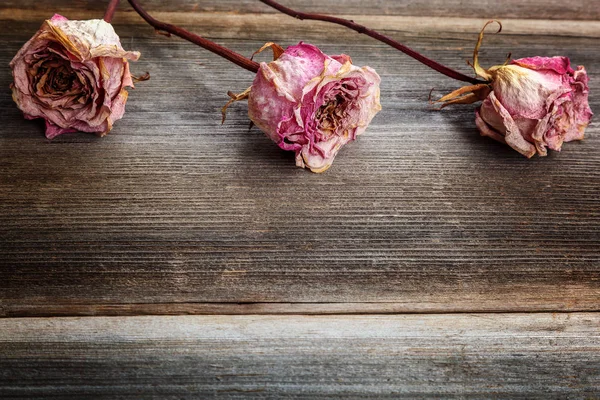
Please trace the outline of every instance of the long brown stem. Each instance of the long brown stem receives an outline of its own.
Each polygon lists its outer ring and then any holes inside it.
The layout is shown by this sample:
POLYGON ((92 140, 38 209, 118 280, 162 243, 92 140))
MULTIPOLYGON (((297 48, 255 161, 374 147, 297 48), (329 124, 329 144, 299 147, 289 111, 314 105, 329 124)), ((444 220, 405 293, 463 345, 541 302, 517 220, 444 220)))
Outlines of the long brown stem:
POLYGON ((111 23, 117 8, 120 2, 120 0, 110 0, 109 4, 104 15, 104 21, 111 23))
POLYGON ((139 4, 136 0, 128 0, 131 5, 140 16, 149 24, 158 30, 170 33, 200 46, 228 60, 245 69, 256 73, 259 68, 259 63, 251 60, 231 50, 177 26, 159 21, 148 14, 139 4))
POLYGON ((337 17, 323 15, 317 14, 300 12, 284 6, 273 0, 259 0, 263 3, 270 6, 283 13, 301 20, 315 20, 333 23, 347 27, 354 30, 359 33, 364 34, 385 43, 417 60, 427 66, 451 78, 461 81, 477 84, 486 83, 477 79, 463 74, 426 57, 402 44, 397 41, 392 39, 353 21, 337 17))

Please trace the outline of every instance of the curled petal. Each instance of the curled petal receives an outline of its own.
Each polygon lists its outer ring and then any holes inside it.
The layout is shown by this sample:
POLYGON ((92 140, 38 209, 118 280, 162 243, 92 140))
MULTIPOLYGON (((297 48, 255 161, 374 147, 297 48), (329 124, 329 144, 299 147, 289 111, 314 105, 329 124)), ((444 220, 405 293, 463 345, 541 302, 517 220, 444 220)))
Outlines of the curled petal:
POLYGON ((46 122, 46 137, 52 138, 63 133, 77 131, 90 132, 104 135, 112 129, 113 123, 122 117, 128 95, 126 87, 133 87, 133 82, 129 68, 128 60, 137 60, 140 53, 125 51, 121 46, 120 41, 111 25, 102 20, 71 21, 57 14, 49 20, 45 21, 40 29, 19 51, 10 64, 13 73, 14 81, 11 87, 14 100, 27 118, 43 118, 46 122))
POLYGON ((505 131, 504 139, 508 145, 522 154, 529 158, 533 156, 536 152, 536 148, 525 139, 518 125, 514 120, 508 111, 496 97, 492 91, 489 96, 490 103, 502 120, 505 131))
POLYGON ((543 57, 535 56, 537 57, 524 58, 513 60, 511 63, 532 70, 550 70, 562 75, 567 74, 571 74, 574 72, 570 65, 570 61, 568 57, 557 56, 555 57, 543 57))
POLYGON ((379 101, 379 88, 380 78, 374 70, 368 67, 360 68, 351 63, 350 57, 343 55, 330 57, 312 45, 301 43, 285 50, 275 62, 261 64, 249 95, 249 115, 252 121, 283 149, 295 151, 297 166, 309 168, 314 172, 322 172, 328 169, 341 147, 364 132, 373 117, 381 108, 379 101))
POLYGON ((484 70, 478 64, 478 52, 483 36, 483 32, 490 21, 484 27, 480 33, 478 42, 475 48, 473 66, 477 74, 491 81, 487 88, 463 87, 443 97, 438 102, 443 102, 442 109, 445 105, 470 103, 480 99, 483 103, 476 113, 476 124, 482 134, 507 144, 529 158, 537 153, 542 156, 547 155, 547 149, 560 151, 564 142, 583 139, 585 129, 591 121, 592 113, 588 103, 588 77, 584 67, 580 65, 575 71, 571 66, 568 57, 538 57, 522 58, 484 70))

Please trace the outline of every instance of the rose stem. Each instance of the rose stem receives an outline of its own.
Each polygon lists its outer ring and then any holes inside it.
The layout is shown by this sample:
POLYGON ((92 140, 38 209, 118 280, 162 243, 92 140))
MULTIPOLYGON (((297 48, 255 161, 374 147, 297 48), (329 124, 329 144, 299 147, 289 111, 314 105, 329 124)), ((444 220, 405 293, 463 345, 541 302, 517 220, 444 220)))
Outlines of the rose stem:
POLYGON ((111 23, 117 8, 119 4, 120 0, 110 0, 109 4, 104 15, 104 21, 108 23, 111 23))
POLYGON ((317 14, 300 12, 284 6, 272 0, 259 0, 263 3, 270 6, 283 13, 301 20, 317 20, 342 25, 354 30, 359 33, 364 34, 385 43, 417 60, 427 66, 449 77, 460 81, 469 82, 475 84, 480 84, 485 82, 463 74, 426 57, 402 44, 397 41, 368 28, 353 21, 337 17, 323 15, 317 14))
POLYGON ((259 71, 259 63, 251 60, 231 50, 177 26, 159 21, 148 14, 139 4, 136 0, 128 0, 131 5, 140 16, 149 24, 158 30, 170 33, 200 46, 224 58, 245 69, 255 73, 259 71))

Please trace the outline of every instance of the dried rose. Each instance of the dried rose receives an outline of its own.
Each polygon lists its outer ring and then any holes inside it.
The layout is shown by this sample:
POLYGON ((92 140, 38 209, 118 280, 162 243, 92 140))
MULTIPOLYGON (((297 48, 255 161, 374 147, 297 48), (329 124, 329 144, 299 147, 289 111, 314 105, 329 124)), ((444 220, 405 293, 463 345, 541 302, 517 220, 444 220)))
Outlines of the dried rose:
POLYGON ((11 86, 14 100, 27 119, 43 118, 46 123, 46 136, 50 139, 64 133, 78 131, 98 133, 102 136, 110 131, 114 122, 122 118, 128 95, 125 86, 134 87, 127 60, 137 60, 141 54, 137 52, 127 52, 121 46, 119 38, 110 24, 102 20, 70 21, 66 18, 56 14, 50 20, 46 20, 40 29, 21 49, 10 63, 13 72, 14 82, 11 86))
POLYGON ((478 64, 478 52, 483 36, 484 25, 475 49, 473 66, 477 75, 491 82, 486 84, 464 87, 440 99, 444 104, 470 103, 483 99, 482 105, 476 110, 476 124, 481 134, 507 144, 528 158, 534 155, 547 156, 547 148, 560 152, 563 142, 583 139, 585 130, 593 115, 588 103, 588 77, 582 65, 573 70, 567 57, 537 57, 517 59, 485 70, 478 64))
POLYGON ((281 53, 275 61, 261 64, 248 96, 250 119, 274 141, 281 149, 295 151, 297 165, 318 173, 323 172, 329 168, 341 147, 364 132, 373 117, 381 108, 379 101, 379 88, 380 78, 374 70, 368 67, 360 68, 353 65, 350 58, 346 55, 328 56, 315 46, 301 42, 297 45, 289 47, 281 53))

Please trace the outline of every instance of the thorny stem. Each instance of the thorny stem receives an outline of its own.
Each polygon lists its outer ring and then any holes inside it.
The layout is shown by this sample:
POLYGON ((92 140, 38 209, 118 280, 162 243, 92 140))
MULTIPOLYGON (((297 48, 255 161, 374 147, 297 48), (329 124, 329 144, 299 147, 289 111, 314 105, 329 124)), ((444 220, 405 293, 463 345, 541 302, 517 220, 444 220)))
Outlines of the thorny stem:
POLYGON ((117 8, 120 2, 120 0, 110 0, 110 1, 103 18, 105 22, 110 23, 111 23, 117 8))
POLYGON ((224 58, 245 69, 255 73, 259 71, 259 63, 251 60, 231 50, 202 37, 177 26, 159 21, 148 14, 139 4, 137 0, 128 0, 131 5, 140 16, 149 24, 159 31, 163 31, 177 36, 200 46, 224 58))
POLYGON ((463 74, 426 57, 402 44, 397 41, 368 28, 353 21, 337 17, 323 15, 317 14, 300 12, 284 6, 272 0, 259 0, 263 3, 270 6, 283 13, 301 20, 315 20, 333 23, 347 27, 354 30, 359 33, 364 34, 389 45, 413 58, 427 66, 447 76, 456 80, 478 84, 486 83, 485 82, 463 74))

